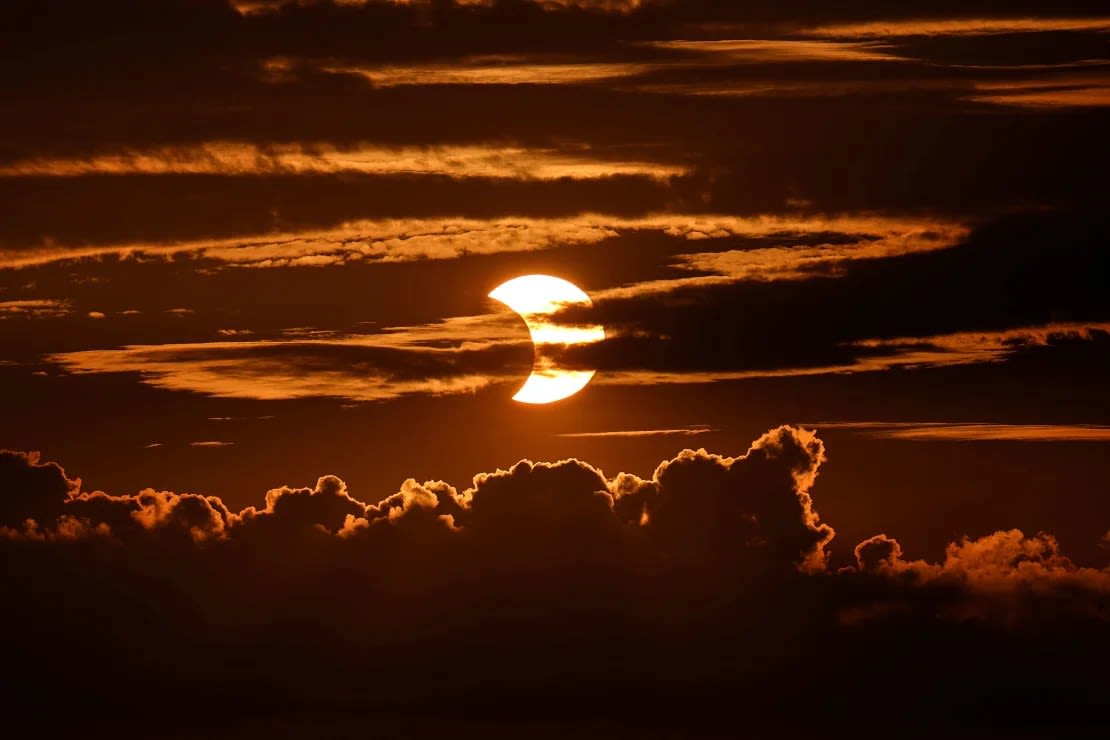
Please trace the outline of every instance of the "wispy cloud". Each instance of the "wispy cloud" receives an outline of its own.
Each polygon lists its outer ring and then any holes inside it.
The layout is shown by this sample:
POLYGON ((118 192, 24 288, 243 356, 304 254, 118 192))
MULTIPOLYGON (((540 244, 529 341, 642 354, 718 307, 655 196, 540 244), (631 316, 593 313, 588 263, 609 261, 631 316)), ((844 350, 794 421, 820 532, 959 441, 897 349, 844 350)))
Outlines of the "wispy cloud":
POLYGON ((892 229, 879 234, 870 234, 856 242, 844 243, 827 243, 801 247, 776 247, 687 254, 678 256, 676 266, 683 269, 716 274, 735 280, 755 280, 768 281, 805 278, 817 273, 829 274, 850 261, 880 259, 949 248, 967 235, 967 228, 950 224, 929 224, 916 229, 892 229))
POLYGON ((802 30, 801 35, 825 38, 891 38, 911 36, 969 36, 1066 31, 1110 32, 1110 18, 1100 17, 1045 18, 1023 17, 1006 18, 896 19, 824 25, 802 30))
POLYGON ((571 60, 557 57, 514 54, 465 57, 448 62, 424 62, 412 64, 371 64, 330 60, 299 60, 277 57, 265 60, 262 71, 276 82, 296 76, 299 64, 308 64, 323 73, 360 76, 379 88, 436 85, 549 85, 616 84, 657 72, 748 64, 795 62, 861 62, 902 60, 888 45, 874 41, 835 41, 815 39, 696 39, 646 41, 627 47, 626 52, 646 49, 669 52, 671 57, 633 58, 618 61, 581 59, 571 60))
POLYGON ((910 422, 854 421, 825 421, 804 424, 821 429, 847 429, 870 437, 924 441, 940 440, 963 441, 995 441, 1056 442, 1069 441, 1092 442, 1110 442, 1110 426, 1079 424, 1010 424, 986 423, 910 422))
POLYGON ((214 448, 232 446, 236 443, 228 441, 196 441, 188 443, 190 447, 214 448))
MULTIPOLYGON (((628 13, 658 0, 529 0, 545 10, 578 9, 610 13, 628 13)), ((287 6, 310 5, 320 0, 230 0, 230 5, 242 15, 247 16, 276 12, 287 6)), ((360 6, 374 3, 397 6, 432 6, 432 0, 329 0, 337 6, 360 6)), ((496 5, 496 0, 451 0, 453 4, 465 8, 490 8, 496 5)))
POLYGON ((47 358, 74 374, 135 373, 148 385, 169 390, 196 392, 215 397, 266 400, 327 397, 356 401, 380 401, 408 395, 443 395, 474 392, 492 385, 521 379, 507 377, 506 362, 489 360, 488 353, 515 344, 528 345, 527 333, 510 313, 490 316, 464 317, 422 326, 394 329, 371 335, 346 335, 323 339, 232 341, 129 346, 54 354, 47 358))
POLYGON ((976 364, 1000 361, 1021 350, 1046 346, 1055 341, 1092 339, 1096 334, 1110 334, 1110 323, 1061 323, 1039 326, 1021 327, 997 331, 970 331, 924 337, 905 337, 861 340, 853 343, 854 347, 876 352, 876 356, 861 361, 861 369, 885 369, 889 367, 928 367, 976 364))
POLYGON ((1033 79, 1006 81, 980 82, 975 84, 975 92, 969 96, 970 101, 1029 108, 1073 108, 1110 106, 1110 75, 1105 72, 1092 72, 1085 74, 1077 74, 1064 77, 1057 76, 1033 79))
POLYGON ((589 432, 567 433, 556 434, 555 437, 568 438, 629 438, 663 436, 694 436, 714 432, 719 430, 707 425, 693 425, 685 427, 664 429, 632 430, 589 432))
MULTIPOLYGON (((378 88, 421 85, 565 85, 595 83, 637 76, 660 68, 660 64, 643 62, 617 62, 583 61, 573 62, 545 61, 520 55, 465 57, 451 63, 437 63, 373 65, 335 62, 320 63, 319 70, 326 73, 354 75, 365 78, 378 88)), ((277 60, 271 60, 268 64, 272 70, 276 68, 277 60)))
MULTIPOLYGON (((388 400, 408 395, 446 395, 475 392, 498 385, 519 383, 525 375, 514 375, 506 354, 507 347, 528 347, 527 333, 509 313, 454 318, 428 325, 395 328, 378 334, 311 340, 278 340, 130 346, 53 354, 46 358, 73 373, 135 373, 148 385, 169 390, 199 392, 210 396, 267 400, 327 397, 359 402, 388 400)), ((853 362, 828 365, 729 371, 662 371, 648 367, 632 370, 601 370, 591 382, 603 385, 642 385, 695 384, 774 377, 792 377, 884 371, 896 368, 927 368, 1002 362, 1020 351, 1064 340, 1088 340, 1110 332, 1110 323, 1090 324, 1076 323, 1017 328, 990 332, 963 332, 934 336, 860 340, 849 345, 860 353, 853 362)))
POLYGON ((69 303, 63 300, 49 299, 29 299, 27 300, 20 300, 0 301, 0 320, 15 318, 54 318, 67 315, 71 312, 69 303))
MULTIPOLYGON (((159 258, 182 254, 215 261, 226 266, 262 268, 339 265, 351 262, 401 262, 458 258, 462 256, 537 251, 555 247, 596 244, 628 232, 657 232, 692 242, 735 237, 757 237, 837 233, 857 236, 861 255, 939 248, 945 240, 955 241, 965 233, 965 227, 955 222, 929 218, 884 217, 866 214, 821 215, 793 214, 738 216, 715 214, 664 213, 632 218, 586 213, 571 217, 547 219, 521 217, 400 219, 351 221, 334 228, 262 235, 255 237, 159 244, 142 243, 91 247, 47 247, 32 250, 0 251, 0 268, 17 268, 68 260, 106 256, 159 258)), ((790 249, 755 254, 765 264, 775 263, 780 274, 791 274, 784 266, 790 249)), ((851 247, 820 250, 830 260, 847 260, 851 247)), ((799 252, 812 266, 818 255, 799 252)))
POLYGON ((774 39, 714 39, 710 40, 671 40, 646 42, 648 46, 659 49, 692 53, 717 63, 830 62, 898 61, 904 59, 893 53, 890 47, 880 42, 865 41, 857 42, 846 42, 819 40, 774 39))
POLYGON ((760 378, 799 377, 884 371, 899 368, 922 369, 1001 362, 1024 350, 1047 346, 1052 342, 1090 340, 1097 336, 1110 334, 1110 322, 1096 323, 1061 323, 983 332, 959 332, 941 335, 860 340, 849 343, 848 347, 864 351, 853 362, 827 365, 733 371, 705 371, 675 372, 651 370, 622 370, 599 374, 593 383, 611 385, 699 384, 760 378))
POLYGON ((264 146, 238 141, 214 141, 193 145, 132 148, 77 157, 35 157, 0 165, 0 177, 68 177, 94 174, 109 175, 138 174, 211 174, 234 175, 347 173, 378 175, 430 174, 461 178, 475 177, 529 180, 590 179, 621 175, 632 175, 662 179, 687 173, 686 168, 677 165, 638 161, 608 160, 595 155, 586 147, 569 146, 558 149, 531 148, 509 144, 412 147, 389 147, 364 143, 340 148, 328 143, 277 143, 264 146))

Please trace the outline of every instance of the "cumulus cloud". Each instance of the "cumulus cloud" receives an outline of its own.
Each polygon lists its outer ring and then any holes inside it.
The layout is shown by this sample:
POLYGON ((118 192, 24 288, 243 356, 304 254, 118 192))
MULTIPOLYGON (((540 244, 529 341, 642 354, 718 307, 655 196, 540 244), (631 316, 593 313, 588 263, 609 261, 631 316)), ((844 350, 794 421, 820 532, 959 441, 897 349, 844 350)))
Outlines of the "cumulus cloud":
POLYGON ((965 537, 947 546, 944 559, 938 563, 905 559, 899 542, 883 533, 862 542, 855 549, 857 565, 862 572, 876 574, 926 589, 955 589, 967 598, 945 604, 939 612, 949 620, 988 620, 1011 625, 1022 620, 1040 620, 1057 618, 1066 611, 1073 610, 1109 618, 1104 601, 1110 593, 1110 570, 1078 566, 1062 553, 1055 537, 1042 531, 1030 536, 1017 529, 998 531, 979 538, 965 537), (1076 598, 1077 594, 1092 595, 1088 598, 1076 598))
POLYGON ((268 491, 263 508, 251 506, 232 513, 218 498, 145 490, 131 497, 80 491, 80 480, 70 479, 56 463, 39 463, 35 453, 4 452, 3 462, 13 490, 24 497, 9 496, 3 523, 11 527, 33 520, 27 531, 40 532, 66 517, 92 522, 94 531, 125 538, 134 533, 172 527, 188 531, 195 542, 231 537, 258 527, 316 529, 326 534, 352 536, 379 520, 392 523, 420 509, 432 510, 449 530, 485 532, 501 538, 528 529, 530 537, 542 528, 556 538, 575 540, 571 534, 580 526, 586 533, 629 526, 642 528, 678 554, 696 541, 716 553, 734 548, 769 557, 791 567, 821 569, 833 530, 820 522, 808 493, 825 458, 823 445, 811 431, 782 426, 757 440, 746 455, 728 458, 692 449, 660 464, 651 478, 643 479, 623 473, 612 479, 590 464, 573 459, 554 463, 520 462, 509 469, 475 475, 471 487, 460 493, 446 483, 406 481, 399 492, 372 504, 352 498, 341 478, 324 475, 313 488, 279 488, 268 491), (706 526, 718 527, 719 538, 711 541, 701 537, 706 526))
MULTIPOLYGON (((880 534, 856 547, 857 567, 837 568, 827 557, 833 529, 821 520, 813 493, 826 448, 812 431, 784 426, 764 434, 741 456, 686 450, 661 463, 650 477, 607 473, 584 461, 531 462, 475 476, 465 491, 439 481, 406 480, 394 494, 362 500, 335 476, 322 476, 314 486, 270 489, 261 503, 234 513, 215 497, 148 489, 129 496, 86 491, 59 466, 28 453, 0 452, 1 546, 7 575, 1 628, 20 637, 7 656, 21 680, 15 692, 26 707, 38 707, 56 673, 80 654, 97 677, 67 701, 84 716, 125 716, 123 702, 156 701, 167 723, 189 722, 189 703, 239 717, 243 701, 283 696, 266 714, 276 719, 325 708, 359 716, 384 710, 426 717, 430 701, 443 712, 504 718, 506 701, 525 717, 548 716, 557 707, 625 723, 643 711, 643 692, 661 692, 670 699, 651 720, 696 736, 698 723, 726 721, 721 709, 784 707, 795 697, 797 677, 836 663, 847 679, 808 698, 826 723, 848 706, 851 691, 894 700, 891 684, 876 683, 862 665, 881 665, 901 676, 898 688, 917 687, 907 712, 936 706, 936 677, 950 670, 949 653, 981 662, 977 675, 1010 701, 1032 695, 1010 679, 1015 654, 1045 669, 1103 646, 1110 572, 1072 564, 1050 535, 1007 531, 952 543, 941 562, 909 561, 895 539, 880 534), (419 698, 397 699, 398 686, 419 679, 419 698), (1027 640, 1039 640, 1045 651, 1029 653, 1027 640)), ((1059 678, 1072 706, 1092 707, 1095 674, 1082 666, 1059 678)), ((980 716, 976 705, 957 701, 934 716, 980 716)))

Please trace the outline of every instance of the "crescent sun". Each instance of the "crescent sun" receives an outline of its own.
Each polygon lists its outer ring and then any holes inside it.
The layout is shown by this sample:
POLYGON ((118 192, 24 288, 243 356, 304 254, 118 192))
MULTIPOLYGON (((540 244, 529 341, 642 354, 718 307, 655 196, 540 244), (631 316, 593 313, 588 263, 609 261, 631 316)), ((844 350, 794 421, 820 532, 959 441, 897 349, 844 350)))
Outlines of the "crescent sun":
POLYGON ((595 342, 605 339, 604 328, 599 325, 567 325, 548 320, 551 315, 568 306, 578 305, 591 306, 592 302, 587 294, 570 282, 553 276, 535 274, 517 277, 504 283, 489 293, 490 297, 506 305, 520 316, 528 328, 534 348, 534 362, 531 374, 513 397, 515 401, 531 404, 545 404, 564 399, 583 389, 595 374, 597 370, 572 370, 559 367, 557 362, 545 349, 552 346, 564 347, 595 342))

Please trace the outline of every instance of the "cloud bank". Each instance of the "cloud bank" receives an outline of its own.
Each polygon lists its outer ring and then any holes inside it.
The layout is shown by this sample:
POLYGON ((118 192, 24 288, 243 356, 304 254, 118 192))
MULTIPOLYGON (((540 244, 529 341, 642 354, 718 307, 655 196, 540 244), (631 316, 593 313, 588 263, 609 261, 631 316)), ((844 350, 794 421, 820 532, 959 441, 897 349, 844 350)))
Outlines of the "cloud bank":
MULTIPOLYGON (((465 491, 442 482, 406 480, 397 492, 376 501, 362 500, 335 476, 322 476, 314 486, 273 488, 260 505, 233 512, 216 497, 150 490, 123 496, 83 491, 81 481, 33 453, 0 452, 6 606, 1 627, 12 636, 8 668, 22 677, 14 692, 27 708, 44 707, 56 677, 80 656, 84 684, 66 702, 118 725, 192 729, 234 715, 281 721, 304 713, 341 712, 353 729, 372 716, 435 718, 461 726, 480 717, 501 729, 559 712, 559 722, 647 724, 651 733, 673 728, 693 737, 712 728, 823 726, 916 717, 918 722, 996 721, 1067 713, 1076 723, 1090 721, 1105 704, 1109 570, 1074 564, 1049 534, 1001 531, 952 543, 939 563, 907 559, 899 542, 883 533, 858 544, 853 565, 829 563, 826 547, 836 533, 819 515, 813 493, 826 448, 810 430, 784 426, 766 433, 739 457, 688 449, 661 463, 649 479, 625 473, 609 476, 583 461, 529 462, 476 476, 465 491), (801 682, 812 715, 790 717, 801 682), (999 716, 1036 700, 1030 713, 999 716), (1023 676, 1054 675, 1050 687, 1023 676), (952 674, 955 656, 973 669, 952 674), (867 716, 858 717, 860 693, 868 698, 867 716), (834 669, 843 681, 823 680, 834 669)), ((32 713, 41 727, 64 722, 32 713)))

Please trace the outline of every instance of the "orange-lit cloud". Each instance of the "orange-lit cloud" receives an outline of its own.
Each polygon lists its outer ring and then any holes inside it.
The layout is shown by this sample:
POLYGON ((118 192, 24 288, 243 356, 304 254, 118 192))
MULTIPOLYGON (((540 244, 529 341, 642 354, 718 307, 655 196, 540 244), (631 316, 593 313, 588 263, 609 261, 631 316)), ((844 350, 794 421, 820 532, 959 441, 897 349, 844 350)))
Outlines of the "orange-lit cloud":
MULTIPOLYGON (((518 382, 505 365, 489 362, 482 354, 528 344, 525 332, 510 315, 494 314, 450 319, 433 325, 400 328, 373 335, 347 336, 314 340, 220 342, 131 346, 57 353, 46 358, 72 373, 135 373, 148 385, 169 390, 190 391, 218 397, 273 400, 315 397, 339 398, 357 402, 384 400, 410 395, 444 395, 471 393, 496 385, 518 382), (329 358, 336 351, 361 353, 340 362, 329 358), (416 362, 421 370, 406 369, 416 362)), ((592 381, 601 385, 642 385, 697 384, 771 377, 791 377, 884 371, 896 368, 930 368, 999 362, 1022 350, 1064 339, 1089 339, 1100 333, 1110 333, 1110 324, 1054 324, 992 332, 964 332, 935 336, 858 340, 851 346, 865 351, 853 363, 730 371, 603 370, 592 381)))
POLYGON ((851 347, 868 350, 851 363, 738 371, 688 372, 672 372, 649 370, 619 370, 601 374, 593 381, 595 385, 644 385, 708 383, 772 377, 803 377, 820 375, 886 371, 897 368, 912 368, 919 369, 990 363, 1004 361, 1021 350, 1047 346, 1051 341, 1092 339, 1097 335, 1110 333, 1110 323, 1061 323, 983 332, 959 332, 941 335, 860 340, 850 343, 851 347))
POLYGON ((859 432, 870 437, 925 441, 940 440, 963 441, 1007 441, 1052 442, 1070 441, 1087 442, 1110 442, 1110 426, 1079 424, 1010 424, 986 423, 910 422, 856 421, 835 421, 809 424, 820 429, 845 429, 859 432))
POLYGON ((1110 32, 1110 19, 1103 17, 1013 17, 1006 18, 898 19, 824 25, 802 30, 803 35, 831 38, 889 38, 911 36, 967 36, 1068 31, 1110 32))
POLYGON ((577 152, 571 147, 560 149, 533 149, 512 145, 479 145, 411 147, 385 147, 368 144, 339 148, 327 143, 277 143, 266 146, 232 141, 216 141, 195 145, 133 149, 78 158, 33 158, 0 165, 0 177, 24 177, 141 174, 211 174, 234 175, 336 173, 347 172, 376 175, 443 175, 456 178, 475 177, 531 180, 590 179, 622 175, 632 175, 663 179, 688 173, 680 166, 646 162, 609 161, 590 156, 588 148, 577 152))
POLYGON ((842 42, 819 40, 766 39, 713 39, 709 40, 673 40, 648 42, 648 46, 659 49, 692 53, 701 57, 706 61, 722 64, 791 62, 831 62, 897 61, 903 59, 892 52, 887 45, 876 42, 842 42))
POLYGON ((594 83, 636 76, 660 68, 657 64, 642 62, 574 62, 542 61, 531 57, 510 56, 470 57, 450 63, 438 63, 371 65, 346 64, 339 62, 322 63, 319 67, 320 71, 335 74, 349 74, 363 77, 378 87, 390 87, 420 85, 564 85, 594 83))
POLYGON ((1039 326, 1020 327, 998 331, 970 331, 926 337, 908 337, 859 340, 852 345, 865 349, 891 352, 890 356, 871 358, 863 361, 864 367, 873 364, 877 370, 894 366, 905 367, 928 367, 983 363, 1003 360, 1014 353, 1023 349, 1047 346, 1051 341, 1068 340, 1089 340, 1097 334, 1110 333, 1110 322, 1077 323, 1060 322, 1039 326))
MULTIPOLYGON (((449 62, 429 62, 402 64, 371 64, 338 61, 317 61, 310 63, 321 72, 361 76, 377 87, 424 85, 539 85, 614 84, 655 72, 749 64, 792 62, 860 62, 901 60, 886 45, 875 42, 843 42, 818 40, 748 39, 674 40, 643 42, 639 47, 673 52, 677 55, 666 59, 632 59, 624 61, 576 60, 520 55, 497 55, 471 56, 449 62)), ((283 81, 295 74, 296 65, 290 59, 274 58, 264 62, 263 69, 274 81, 283 81)))
MULTIPOLYGON (((1110 593, 1110 571, 1077 566, 1061 552, 1056 537, 1042 532, 1030 537, 1017 529, 999 531, 977 539, 966 537, 947 546, 944 560, 939 563, 904 560, 899 542, 885 535, 879 535, 859 544, 855 549, 858 566, 862 571, 914 579, 922 583, 937 583, 960 587, 977 597, 1027 597, 1032 594, 1050 595, 1062 589, 1088 589, 1102 593, 1110 593)), ((958 619, 971 617, 1001 619, 1014 618, 1013 604, 975 600, 953 608, 948 615, 958 619)))
POLYGON ((1110 73, 1090 73, 1081 75, 1057 76, 1024 80, 983 82, 974 83, 975 92, 967 96, 971 101, 1028 108, 1067 108, 1100 107, 1110 105, 1110 73))
POLYGON ((512 382, 511 378, 491 372, 457 372, 454 358, 442 357, 449 351, 410 350, 411 355, 423 356, 436 374, 426 377, 411 377, 368 361, 353 365, 329 360, 326 353, 327 348, 367 348, 367 341, 340 340, 307 344, 300 342, 275 342, 205 343, 174 345, 136 345, 113 349, 88 350, 50 355, 53 361, 75 374, 104 373, 136 373, 148 385, 169 390, 197 392, 216 397, 276 400, 317 397, 332 397, 357 402, 386 400, 407 395, 443 395, 475 392, 498 383, 512 382), (303 362, 292 362, 286 354, 300 351, 303 362))
MULTIPOLYGON (((945 239, 956 239, 965 232, 959 223, 939 219, 846 214, 839 216, 781 215, 735 216, 720 214, 662 214, 633 218, 588 213, 566 218, 442 218, 351 221, 335 228, 170 244, 142 243, 96 247, 45 247, 32 250, 0 252, 0 268, 14 268, 109 255, 138 258, 150 258, 184 254, 233 266, 265 268, 338 264, 375 261, 398 262, 437 259, 452 259, 467 255, 536 251, 561 246, 596 244, 625 232, 652 231, 692 241, 740 236, 760 237, 775 234, 846 233, 881 240, 881 247, 861 242, 856 251, 862 256, 881 256, 906 251, 940 248, 945 239)), ((851 258, 852 246, 803 255, 808 263, 844 261, 851 258)), ((782 267, 789 259, 785 252, 771 250, 752 258, 779 265, 778 273, 788 275, 804 266, 782 267)))
POLYGON ((801 247, 779 247, 687 254, 677 257, 676 267, 689 270, 713 273, 734 280, 749 280, 768 281, 805 278, 819 272, 825 274, 850 261, 880 259, 950 248, 969 233, 965 227, 944 223, 924 224, 912 229, 896 228, 892 222, 881 234, 869 234, 867 238, 851 244, 825 244, 801 247))
MULTIPOLYGON (((310 6, 330 2, 340 6, 361 6, 375 4, 401 6, 431 7, 434 0, 230 0, 230 4, 242 15, 248 16, 276 12, 287 6, 310 6)), ((527 0, 545 9, 552 10, 577 9, 610 13, 629 13, 652 3, 665 2, 665 0, 527 0)), ((495 5, 496 0, 449 0, 452 4, 462 8, 489 8, 495 5)))
POLYGON ((0 320, 15 318, 54 318, 68 315, 71 311, 71 307, 67 301, 51 299, 27 299, 19 300, 0 301, 0 320))
POLYGON ((717 431, 719 430, 706 425, 693 425, 693 426, 665 429, 631 430, 627 430, 592 432, 562 433, 554 436, 564 438, 627 438, 669 436, 696 436, 717 431))

